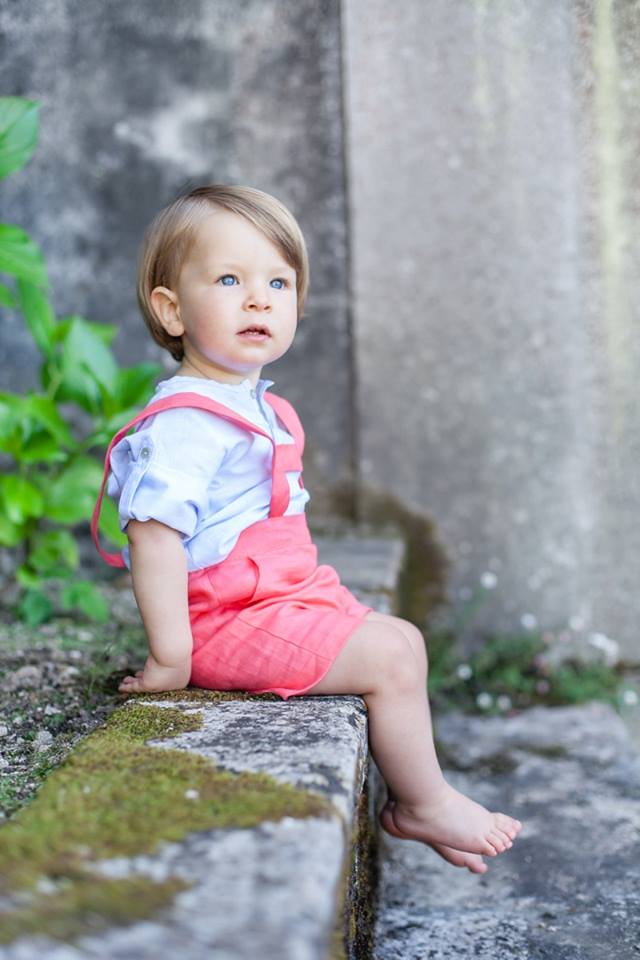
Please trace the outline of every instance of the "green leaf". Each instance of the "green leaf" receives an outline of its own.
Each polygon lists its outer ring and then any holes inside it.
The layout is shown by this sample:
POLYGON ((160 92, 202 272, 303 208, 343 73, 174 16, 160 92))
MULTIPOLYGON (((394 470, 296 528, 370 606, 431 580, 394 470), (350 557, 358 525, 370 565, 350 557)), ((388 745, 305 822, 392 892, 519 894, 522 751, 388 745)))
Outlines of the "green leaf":
POLYGON ((24 539, 26 532, 26 525, 13 523, 7 516, 2 503, 0 503, 0 545, 6 547, 14 547, 20 544, 24 539))
POLYGON ((4 284, 0 284, 0 305, 11 309, 17 307, 17 301, 12 291, 4 284))
POLYGON ((41 287, 46 287, 48 282, 45 264, 40 250, 24 231, 17 227, 5 224, 0 224, 0 273, 7 273, 41 287))
POLYGON ((77 568, 79 561, 79 554, 78 547, 73 537, 67 531, 57 530, 41 533, 35 538, 34 546, 29 553, 28 559, 29 565, 37 571, 41 576, 50 577, 63 576, 77 568))
POLYGON ((61 592, 61 601, 64 609, 79 609, 94 621, 105 622, 109 619, 109 610, 107 602, 95 585, 89 581, 77 580, 64 586, 61 592))
POLYGON ((0 497, 5 515, 12 524, 22 524, 30 517, 39 517, 43 515, 44 503, 42 495, 39 489, 23 477, 9 474, 0 476, 0 497))
POLYGON ((125 410, 131 407, 143 407, 153 393, 155 379, 161 375, 163 369, 159 364, 141 363, 134 367, 118 370, 114 393, 118 410, 125 410))
POLYGON ((108 346, 110 345, 118 331, 118 327, 114 324, 100 323, 90 321, 76 314, 61 318, 58 324, 59 332, 57 339, 64 340, 69 333, 75 322, 79 321, 104 344, 108 346))
POLYGON ((136 407, 123 410, 109 417, 99 425, 87 440, 88 447, 96 447, 100 448, 100 452, 104 453, 103 448, 107 447, 114 436, 124 425, 134 418, 137 414, 141 412, 140 407, 136 407))
POLYGON ((0 442, 4 453, 6 440, 16 431, 22 407, 22 398, 13 395, 8 393, 0 393, 0 442))
POLYGON ((18 301, 21 312, 33 338, 41 352, 47 357, 51 356, 54 344, 55 316, 49 300, 43 290, 33 284, 19 278, 17 284, 18 301))
POLYGON ((45 499, 45 515, 53 521, 70 524, 88 520, 91 516, 102 478, 102 470, 97 461, 89 457, 78 457, 62 470, 58 477, 51 481, 43 492, 45 499))
POLYGON ((61 445, 68 447, 73 447, 75 442, 68 425, 59 412, 55 403, 47 396, 31 394, 25 398, 25 411, 39 424, 46 428, 47 432, 61 445))
POLYGON ((63 342, 68 335, 71 328, 74 317, 66 317, 58 320, 54 333, 54 338, 56 342, 63 342))
POLYGON ((45 594, 39 590, 28 589, 18 605, 17 610, 19 616, 31 626, 36 626, 44 622, 50 618, 53 611, 53 605, 45 594))
POLYGON ((14 455, 19 462, 26 465, 38 463, 57 463, 64 462, 68 457, 60 448, 58 441, 49 434, 41 431, 30 436, 28 440, 24 442, 19 450, 14 455))
POLYGON ((20 585, 26 588, 36 588, 42 583, 42 578, 30 569, 26 564, 21 564, 16 571, 16 579, 20 585))
POLYGON ((119 516, 117 507, 113 500, 106 495, 103 499, 98 529, 101 536, 101 544, 105 549, 103 541, 105 537, 119 549, 127 545, 128 539, 125 533, 121 531, 119 523, 119 516))
POLYGON ((27 99, 19 97, 0 97, 0 179, 24 166, 31 156, 36 146, 38 137, 38 117, 39 105, 37 101, 27 99))
POLYGON ((63 378, 58 395, 58 399, 73 401, 92 414, 98 414, 101 403, 100 383, 107 391, 113 391, 117 375, 117 365, 110 348, 106 345, 102 336, 95 329, 96 325, 89 324, 80 317, 72 317, 63 345, 61 367, 63 378))
POLYGON ((30 394, 23 396, 0 392, 0 446, 4 452, 9 453, 18 463, 27 464, 37 462, 62 462, 79 447, 57 409, 55 404, 47 396, 30 394))

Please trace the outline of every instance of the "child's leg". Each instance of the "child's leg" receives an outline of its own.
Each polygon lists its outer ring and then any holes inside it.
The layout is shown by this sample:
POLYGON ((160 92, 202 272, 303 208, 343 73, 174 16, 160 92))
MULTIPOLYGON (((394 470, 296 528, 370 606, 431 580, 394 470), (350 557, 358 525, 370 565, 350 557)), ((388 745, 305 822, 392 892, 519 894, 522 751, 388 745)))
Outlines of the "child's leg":
MULTIPOLYGON (((411 647, 412 652, 418 663, 421 674, 425 676, 425 688, 427 671, 427 656, 424 638, 418 629, 412 624, 398 617, 392 617, 374 612, 368 615, 368 620, 379 620, 391 622, 405 635, 411 647)), ((459 867, 466 867, 471 873, 484 874, 488 868, 479 854, 463 852, 436 842, 432 842, 428 844, 444 859, 453 865, 459 867)), ((394 836, 406 839, 405 835, 398 829, 393 816, 396 800, 392 790, 388 788, 388 800, 380 814, 380 823, 384 830, 394 836)))
POLYGON ((398 618, 372 613, 354 631, 326 675, 308 694, 361 694, 366 701, 369 715, 369 738, 373 757, 395 800, 392 815, 397 830, 405 837, 468 852, 493 856, 509 848, 521 827, 519 822, 501 813, 492 813, 454 789, 445 781, 435 752, 426 687, 427 665, 422 636, 415 626, 398 618))

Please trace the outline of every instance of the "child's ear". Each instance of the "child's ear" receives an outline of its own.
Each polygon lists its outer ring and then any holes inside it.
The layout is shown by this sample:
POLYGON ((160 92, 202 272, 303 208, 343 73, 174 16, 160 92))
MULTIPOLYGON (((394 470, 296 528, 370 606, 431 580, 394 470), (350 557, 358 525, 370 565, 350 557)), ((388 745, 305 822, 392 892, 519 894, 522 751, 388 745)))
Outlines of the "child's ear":
POLYGON ((177 295, 168 288, 161 286, 157 286, 152 290, 150 295, 151 303, 158 318, 164 330, 171 336, 181 336, 184 332, 184 326, 180 318, 180 312, 177 295))

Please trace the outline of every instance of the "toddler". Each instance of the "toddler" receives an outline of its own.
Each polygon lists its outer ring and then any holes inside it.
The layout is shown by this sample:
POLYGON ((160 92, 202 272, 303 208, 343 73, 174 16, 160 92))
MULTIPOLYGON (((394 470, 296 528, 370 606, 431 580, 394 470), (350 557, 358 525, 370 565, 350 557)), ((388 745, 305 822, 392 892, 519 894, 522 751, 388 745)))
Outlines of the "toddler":
POLYGON ((138 301, 152 337, 180 363, 174 375, 160 382, 148 406, 115 436, 107 452, 104 478, 91 525, 96 546, 108 563, 129 568, 149 647, 144 669, 120 682, 122 693, 170 691, 193 685, 210 689, 276 693, 284 699, 301 694, 360 694, 367 704, 371 753, 388 787, 389 799, 381 814, 381 826, 394 836, 425 842, 451 863, 481 874, 488 868, 481 855, 495 856, 512 846, 522 824, 504 813, 492 813, 454 789, 443 777, 434 748, 427 691, 427 656, 421 631, 404 619, 375 612, 352 596, 331 566, 319 565, 304 514, 309 495, 302 483, 303 429, 291 404, 268 391, 274 382, 261 378, 262 367, 280 358, 291 347, 308 288, 308 263, 304 239, 292 214, 275 198, 249 187, 208 185, 181 196, 160 212, 146 232, 139 264, 138 301), (105 554, 97 540, 98 517, 107 478, 109 495, 117 498, 120 524, 129 541, 121 554, 105 554))

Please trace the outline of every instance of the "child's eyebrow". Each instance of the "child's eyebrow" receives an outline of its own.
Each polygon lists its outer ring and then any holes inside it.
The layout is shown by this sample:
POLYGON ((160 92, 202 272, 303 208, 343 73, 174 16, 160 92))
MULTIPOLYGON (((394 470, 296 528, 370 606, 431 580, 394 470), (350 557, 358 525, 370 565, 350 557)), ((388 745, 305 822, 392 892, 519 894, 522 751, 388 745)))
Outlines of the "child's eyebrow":
MULTIPOLYGON (((219 261, 212 257, 212 262, 217 269, 241 269, 246 265, 235 261, 219 260, 219 261)), ((268 273, 284 272, 288 271, 295 275, 295 269, 286 263, 279 263, 269 268, 268 273)))

